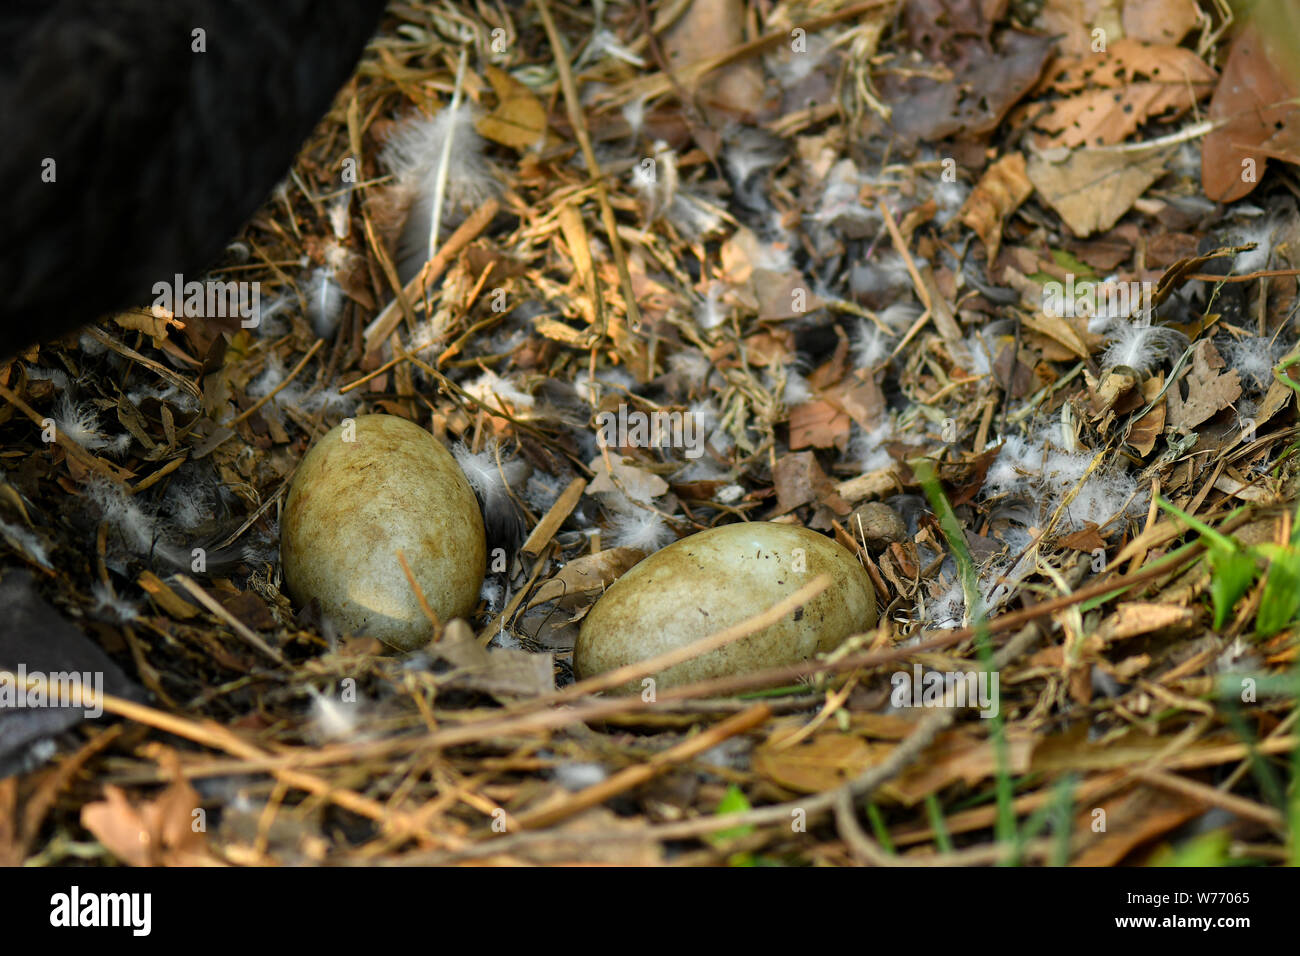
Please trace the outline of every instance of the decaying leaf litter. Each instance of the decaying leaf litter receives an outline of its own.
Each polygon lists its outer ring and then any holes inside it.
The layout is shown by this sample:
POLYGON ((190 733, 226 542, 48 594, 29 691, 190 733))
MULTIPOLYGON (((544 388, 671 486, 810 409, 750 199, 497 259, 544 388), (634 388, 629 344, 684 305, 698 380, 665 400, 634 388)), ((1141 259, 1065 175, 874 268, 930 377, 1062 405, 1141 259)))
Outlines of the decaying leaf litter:
POLYGON ((1231 22, 1228 8, 1179 0, 1129 0, 1090 19, 1078 3, 761 3, 700 0, 600 6, 400 3, 285 181, 212 276, 261 283, 261 322, 192 318, 141 308, 58 345, 31 349, 0 373, 5 564, 100 645, 142 689, 105 700, 117 720, 76 725, 0 787, 0 860, 185 864, 542 862, 851 864, 1136 863, 1185 858, 1271 862, 1295 859, 1295 692, 1293 479, 1297 191, 1293 79, 1259 53, 1271 31, 1231 22), (370 410, 411 418, 450 443, 477 489, 499 554, 473 620, 449 622, 424 651, 398 656, 370 638, 345 635, 280 594, 276 522, 287 482, 308 445, 343 418, 370 410), (879 593, 881 625, 822 660, 635 697, 599 696, 609 681, 574 682, 569 661, 578 622, 610 581, 677 537, 738 519, 788 520, 832 535, 861 558, 879 593), (895 705, 893 674, 988 667, 1001 678, 998 714, 895 705), (595 416, 623 408, 702 424, 703 447, 600 447, 595 416))

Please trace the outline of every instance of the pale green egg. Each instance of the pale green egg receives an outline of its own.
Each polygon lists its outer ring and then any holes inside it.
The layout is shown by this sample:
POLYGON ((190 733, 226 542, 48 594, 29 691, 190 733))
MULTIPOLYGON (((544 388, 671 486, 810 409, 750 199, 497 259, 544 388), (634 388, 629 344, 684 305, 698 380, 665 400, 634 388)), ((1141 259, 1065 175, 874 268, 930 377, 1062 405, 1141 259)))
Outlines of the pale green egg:
MULTIPOLYGON (((878 615, 872 582, 857 558, 831 538, 798 526, 764 522, 730 524, 683 538, 638 563, 610 587, 584 619, 574 652, 575 673, 584 679, 673 650, 746 620, 773 606, 824 572, 832 579, 829 587, 805 605, 762 630, 652 675, 659 688, 797 663, 837 647, 846 638, 874 627, 878 615)), ((640 683, 631 683, 620 690, 640 690, 640 683)))
POLYGON ((317 598, 325 615, 344 632, 369 634, 398 649, 409 650, 424 645, 433 629, 399 561, 400 550, 429 606, 443 623, 467 615, 476 607, 486 568, 485 531, 477 499, 455 459, 433 435, 405 419, 376 413, 346 420, 322 437, 303 458, 293 478, 281 517, 281 556, 284 580, 290 596, 300 605, 317 598))

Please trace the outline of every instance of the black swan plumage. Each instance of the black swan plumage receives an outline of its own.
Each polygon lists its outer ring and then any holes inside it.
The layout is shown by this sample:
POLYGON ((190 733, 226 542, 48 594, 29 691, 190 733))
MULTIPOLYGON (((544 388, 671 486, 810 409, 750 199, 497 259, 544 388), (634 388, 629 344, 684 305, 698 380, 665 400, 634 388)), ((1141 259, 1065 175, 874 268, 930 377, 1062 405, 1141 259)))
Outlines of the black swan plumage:
POLYGON ((7 0, 0 10, 0 177, 7 193, 0 229, 0 358, 36 341, 53 338, 113 310, 148 302, 153 285, 178 273, 197 278, 285 175, 297 150, 351 72, 379 20, 385 0, 7 0))

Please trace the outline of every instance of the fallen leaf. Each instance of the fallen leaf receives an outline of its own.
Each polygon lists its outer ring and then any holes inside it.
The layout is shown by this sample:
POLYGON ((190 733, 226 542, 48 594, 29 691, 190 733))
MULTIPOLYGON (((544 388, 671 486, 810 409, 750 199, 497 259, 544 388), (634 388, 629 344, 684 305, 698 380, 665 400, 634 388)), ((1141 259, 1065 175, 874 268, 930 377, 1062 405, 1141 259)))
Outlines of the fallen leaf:
POLYGON ((754 772, 792 790, 805 793, 814 793, 829 790, 855 777, 887 756, 894 746, 889 744, 874 744, 854 735, 835 732, 817 734, 790 747, 778 748, 769 742, 756 747, 752 760, 754 772))
POLYGON ((551 693, 555 690, 553 654, 501 648, 490 651, 481 645, 468 625, 459 619, 450 623, 441 640, 428 646, 427 650, 463 672, 456 675, 450 682, 454 686, 483 691, 488 694, 529 698, 551 693))
POLYGON ((1113 0, 1045 0, 1036 24, 1041 29, 1047 34, 1058 38, 1060 55, 1076 57, 1085 56, 1093 51, 1094 29, 1103 31, 1102 36, 1112 39, 1119 39, 1123 34, 1123 22, 1113 0))
POLYGON ((1113 43, 1104 54, 1091 54, 1077 61, 1065 61, 1058 67, 1060 79, 1050 81, 1057 88, 1083 87, 1080 91, 1051 103, 1049 109, 1034 119, 1035 128, 1054 134, 1047 145, 1053 148, 1118 144, 1137 131, 1141 124, 1167 113, 1170 119, 1187 111, 1212 90, 1216 74, 1191 51, 1177 46, 1156 46, 1129 39, 1113 43))
MULTIPOLYGON (((681 68, 743 44, 747 19, 744 0, 692 0, 682 15, 662 36, 663 51, 669 68, 682 75, 681 68)), ((703 105, 724 111, 736 117, 754 117, 763 101, 764 85, 762 74, 753 58, 746 57, 706 74, 692 91, 703 105)))
POLYGON ((1254 25, 1248 25, 1232 43, 1226 65, 1209 107, 1208 116, 1211 121, 1228 121, 1207 135, 1202 146, 1202 185, 1207 198, 1219 202, 1232 202, 1250 193, 1262 177, 1267 163, 1267 154, 1259 148, 1282 128, 1297 121, 1297 106, 1283 102, 1295 96, 1295 83, 1269 56, 1254 25))
POLYGON ((1227 475, 1221 475, 1214 483, 1215 489, 1243 500, 1264 503, 1275 499, 1276 494, 1266 486, 1257 483, 1247 484, 1234 479, 1227 475))
MULTIPOLYGON (((1166 417, 1166 402, 1162 399, 1148 412, 1130 426, 1126 440, 1143 459, 1150 454, 1157 440, 1163 433, 1166 417)), ((1155 381, 1158 385, 1163 386, 1163 374, 1148 379, 1143 388, 1145 397, 1146 384, 1155 381)), ((1149 400, 1155 396, 1148 396, 1149 400)))
POLYGON ((846 414, 863 429, 870 430, 878 425, 886 407, 886 399, 872 376, 861 377, 852 374, 836 384, 822 391, 823 398, 846 414))
POLYGON ((961 222, 975 231, 985 246, 987 261, 991 264, 996 258, 1000 246, 1003 221, 1032 194, 1033 186, 1026 174, 1026 163, 1022 154, 1017 152, 1006 155, 990 166, 972 190, 960 213, 961 222))
POLYGON ((962 60, 945 59, 944 66, 951 68, 952 79, 937 79, 926 69, 909 70, 906 77, 887 75, 882 82, 882 94, 891 108, 891 124, 900 138, 932 141, 959 135, 978 135, 992 131, 1012 107, 1035 86, 1043 68, 1051 54, 1054 42, 1053 38, 1007 29, 995 44, 973 43, 963 45, 962 60))
POLYGON ((553 600, 564 606, 572 606, 593 593, 600 593, 645 556, 643 552, 631 548, 620 547, 605 549, 594 554, 583 555, 569 562, 554 575, 542 583, 528 603, 528 609, 553 600))
MULTIPOLYGON (((892 797, 909 806, 917 804, 927 796, 960 781, 970 785, 998 774, 999 761, 992 742, 987 736, 963 728, 942 733, 925 752, 922 759, 882 789, 892 797)), ((1008 728, 1006 734, 1006 761, 1008 771, 1014 775, 1028 773, 1035 742, 1034 734, 1016 728, 1008 728)))
POLYGON ((140 331, 150 336, 156 345, 167 338, 170 328, 184 330, 188 324, 176 318, 171 312, 159 307, 152 310, 136 310, 117 314, 113 318, 114 323, 121 328, 130 331, 140 331))
POLYGON ((1072 859, 1072 865, 1082 867, 1115 866, 1139 846, 1175 829, 1205 810, 1204 804, 1185 795, 1161 789, 1138 786, 1130 789, 1095 808, 1082 808, 1077 815, 1075 833, 1091 835, 1090 842, 1072 859), (1097 830, 1098 821, 1104 822, 1104 829, 1097 830))
MULTIPOLYGON (((753 771, 789 789, 807 793, 823 792, 842 784, 883 761, 898 744, 890 742, 875 742, 830 727, 792 745, 785 743, 791 732, 789 725, 780 722, 767 740, 753 751, 753 771)), ((880 796, 912 806, 931 794, 960 781, 972 785, 997 773, 998 758, 988 737, 963 728, 942 733, 909 770, 880 788, 880 796)), ((1028 772, 1035 740, 1029 733, 1008 733, 1008 763, 1012 773, 1028 772)))
POLYGON ((1224 362, 1211 341, 1206 340, 1197 344, 1192 359, 1192 364, 1181 381, 1166 392, 1169 424, 1175 427, 1190 430, 1201 424, 1223 409, 1237 401, 1242 391, 1238 372, 1234 368, 1222 373, 1224 362), (1187 385, 1187 397, 1182 397, 1181 384, 1187 385))
POLYGON ((489 114, 480 118, 475 125, 480 135, 492 141, 521 151, 536 148, 542 144, 547 132, 546 109, 531 89, 508 73, 493 65, 488 65, 485 72, 498 100, 496 108, 489 114))
POLYGON ((1039 194, 1061 217, 1076 236, 1083 238, 1114 225, 1154 181, 1164 174, 1168 150, 1117 151, 1084 149, 1072 152, 1063 162, 1053 162, 1041 155, 1035 155, 1028 164, 1027 173, 1039 194))
POLYGON ((1050 338, 1062 345, 1074 356, 1086 360, 1090 357, 1091 351, 1079 332, 1066 317, 1041 313, 1027 313, 1022 320, 1025 326, 1050 338))
POLYGON ((1149 42, 1177 45, 1201 22, 1196 0, 1124 0, 1122 15, 1122 26, 1126 37, 1149 42))
POLYGON ((643 819, 622 817, 603 807, 597 807, 558 826, 551 828, 512 852, 512 856, 540 864, 579 863, 644 867, 663 864, 663 848, 659 840, 647 830, 643 819), (598 840, 582 838, 591 834, 601 834, 604 838, 598 840))
POLYGON ((607 493, 623 493, 632 498, 646 502, 665 493, 668 489, 668 483, 659 476, 629 464, 615 450, 610 450, 607 455, 599 455, 590 462, 589 466, 595 477, 587 484, 587 494, 607 493))
POLYGON ((851 421, 847 414, 825 400, 815 400, 794 406, 789 412, 789 440, 791 449, 796 450, 810 447, 827 448, 834 446, 843 448, 848 439, 851 421))
POLYGON ((1096 633, 1098 637, 1107 642, 1126 639, 1177 625, 1191 625, 1194 621, 1194 614, 1186 608, 1174 605, 1143 602, 1129 602, 1121 605, 1103 621, 1096 633))
POLYGON ((156 799, 133 805, 121 789, 110 784, 104 787, 105 800, 84 804, 81 810, 81 823, 117 858, 132 866, 189 866, 211 864, 215 862, 208 852, 203 832, 194 828, 194 811, 202 807, 202 799, 183 777, 166 788, 156 799))
POLYGON ((1097 524, 1089 522, 1086 527, 1059 539, 1057 543, 1059 546, 1085 552, 1093 552, 1099 549, 1105 550, 1106 543, 1099 533, 1097 524))

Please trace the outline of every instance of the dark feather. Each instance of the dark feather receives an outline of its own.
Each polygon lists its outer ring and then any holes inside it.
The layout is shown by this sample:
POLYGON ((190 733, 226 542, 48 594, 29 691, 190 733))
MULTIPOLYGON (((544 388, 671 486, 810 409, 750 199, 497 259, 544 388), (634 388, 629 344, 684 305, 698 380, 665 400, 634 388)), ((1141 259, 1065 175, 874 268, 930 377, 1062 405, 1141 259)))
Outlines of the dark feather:
POLYGON ((6 0, 0 11, 0 176, 7 190, 0 242, 0 356, 79 327, 110 311, 151 301, 153 284, 180 274, 197 279, 287 172, 293 157, 353 68, 376 25, 385 0, 6 0), (192 52, 195 29, 205 32, 206 52, 192 52), (45 160, 54 160, 56 181, 41 181, 45 160))

